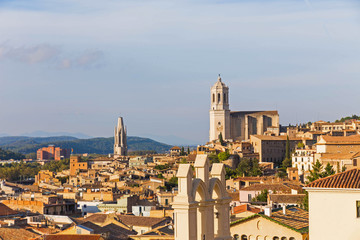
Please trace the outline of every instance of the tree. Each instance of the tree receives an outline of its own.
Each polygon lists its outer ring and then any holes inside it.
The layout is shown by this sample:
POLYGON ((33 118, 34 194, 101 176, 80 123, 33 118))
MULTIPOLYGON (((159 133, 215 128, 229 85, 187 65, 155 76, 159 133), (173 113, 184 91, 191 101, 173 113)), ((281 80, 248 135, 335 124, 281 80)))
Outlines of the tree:
POLYGON ((298 142, 297 147, 297 148, 301 149, 305 148, 305 146, 303 142, 298 142))
POLYGON ((185 155, 184 147, 182 145, 180 155, 183 156, 185 155))
POLYGON ((211 164, 215 163, 219 163, 220 162, 218 157, 219 156, 213 153, 209 155, 208 156, 208 157, 210 161, 211 164))
POLYGON ((220 162, 227 160, 230 156, 229 152, 227 151, 223 152, 222 152, 218 154, 218 158, 220 162))
POLYGON ((252 159, 244 158, 239 160, 241 161, 240 162, 236 170, 237 177, 238 176, 260 176, 262 175, 262 171, 257 160, 256 159, 252 159))
POLYGON ((291 159, 291 156, 290 153, 291 155, 290 150, 290 143, 288 135, 287 137, 286 144, 285 159, 291 159))
POLYGON ((251 200, 254 202, 267 202, 268 195, 268 191, 269 190, 265 189, 263 190, 262 190, 260 194, 259 194, 254 198, 251 200))
POLYGON ((324 170, 326 170, 321 174, 323 178, 324 177, 330 176, 334 174, 335 174, 335 172, 333 168, 330 164, 331 163, 327 163, 327 164, 324 170))
POLYGON ((220 136, 218 136, 220 144, 223 146, 224 146, 224 142, 223 137, 221 131, 219 135, 220 136))
POLYGON ((344 166, 346 165, 342 166, 341 172, 347 171, 346 170, 346 166, 344 166))
POLYGON ((190 153, 190 149, 191 148, 187 147, 187 152, 188 156, 190 153))
POLYGON ((316 161, 312 166, 313 170, 310 170, 310 174, 307 178, 309 182, 312 182, 322 177, 322 173, 321 175, 323 169, 323 165, 318 161, 320 160, 316 160, 316 161))
POLYGON ((308 193, 305 189, 305 197, 303 198, 301 203, 300 204, 300 205, 304 210, 309 211, 309 204, 308 193))

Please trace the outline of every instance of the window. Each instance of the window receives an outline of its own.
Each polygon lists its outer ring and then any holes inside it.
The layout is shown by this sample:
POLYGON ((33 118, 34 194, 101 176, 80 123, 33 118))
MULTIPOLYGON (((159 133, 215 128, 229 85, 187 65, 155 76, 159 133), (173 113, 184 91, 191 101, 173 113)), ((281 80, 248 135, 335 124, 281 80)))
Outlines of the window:
POLYGON ((215 102, 215 94, 213 94, 213 96, 212 101, 215 102))
POLYGON ((165 199, 165 205, 168 205, 168 199, 165 199))
POLYGON ((248 202, 251 202, 252 198, 252 195, 250 194, 248 194, 248 202))
POLYGON ((357 218, 360 218, 360 201, 356 201, 356 208, 357 214, 357 218))
POLYGON ((353 159, 353 166, 357 166, 357 159, 353 159))
POLYGON ((246 235, 242 235, 241 238, 241 240, 247 240, 248 239, 246 235))
POLYGON ((221 97, 220 93, 218 93, 218 103, 220 103, 221 97))

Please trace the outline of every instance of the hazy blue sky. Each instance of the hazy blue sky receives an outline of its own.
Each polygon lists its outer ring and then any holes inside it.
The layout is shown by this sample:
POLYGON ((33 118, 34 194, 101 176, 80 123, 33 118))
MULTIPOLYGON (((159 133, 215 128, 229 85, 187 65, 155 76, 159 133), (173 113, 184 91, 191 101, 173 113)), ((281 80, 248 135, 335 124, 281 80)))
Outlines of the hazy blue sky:
POLYGON ((42 0, 0 1, 0 132, 15 135, 36 130, 51 131, 81 132, 93 136, 112 136, 117 116, 124 116, 129 135, 138 136, 158 135, 163 136, 172 135, 204 143, 208 138, 209 115, 209 90, 220 72, 224 81, 230 88, 230 110, 279 110, 281 124, 323 120, 334 120, 343 116, 360 112, 360 2, 345 0, 332 1, 328 0, 230 0, 226 1, 198 0, 161 1, 143 0, 96 0, 42 0))

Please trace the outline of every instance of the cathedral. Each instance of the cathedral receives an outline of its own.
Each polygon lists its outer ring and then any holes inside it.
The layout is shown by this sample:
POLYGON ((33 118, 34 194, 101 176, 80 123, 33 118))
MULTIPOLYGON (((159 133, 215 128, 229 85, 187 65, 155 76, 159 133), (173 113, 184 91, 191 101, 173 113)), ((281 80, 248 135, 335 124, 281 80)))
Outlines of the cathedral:
POLYGON ((277 111, 230 111, 229 104, 229 89, 222 80, 219 74, 218 81, 211 87, 211 97, 210 120, 210 125, 209 138, 210 142, 218 140, 221 133, 223 139, 230 141, 238 141, 249 140, 251 135, 262 135, 266 134, 279 136, 279 115, 277 111))
POLYGON ((123 123, 123 118, 119 116, 117 126, 115 126, 114 143, 114 155, 117 156, 126 156, 127 154, 127 143, 126 128, 123 123))

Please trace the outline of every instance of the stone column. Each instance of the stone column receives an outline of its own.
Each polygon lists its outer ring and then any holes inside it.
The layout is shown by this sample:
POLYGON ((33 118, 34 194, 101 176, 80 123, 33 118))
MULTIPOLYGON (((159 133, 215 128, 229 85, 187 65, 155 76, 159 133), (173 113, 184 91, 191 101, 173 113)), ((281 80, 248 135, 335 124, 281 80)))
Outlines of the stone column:
POLYGON ((215 204, 215 216, 213 217, 218 218, 214 220, 217 224, 217 226, 215 226, 215 239, 218 240, 230 240, 232 239, 230 231, 230 217, 229 210, 230 212, 229 204, 232 200, 230 198, 226 198, 224 199, 218 199, 215 204))
POLYGON ((190 240, 197 239, 197 208, 198 204, 194 203, 195 204, 175 204, 173 205, 174 211, 174 224, 175 228, 174 237, 177 240, 190 240))

